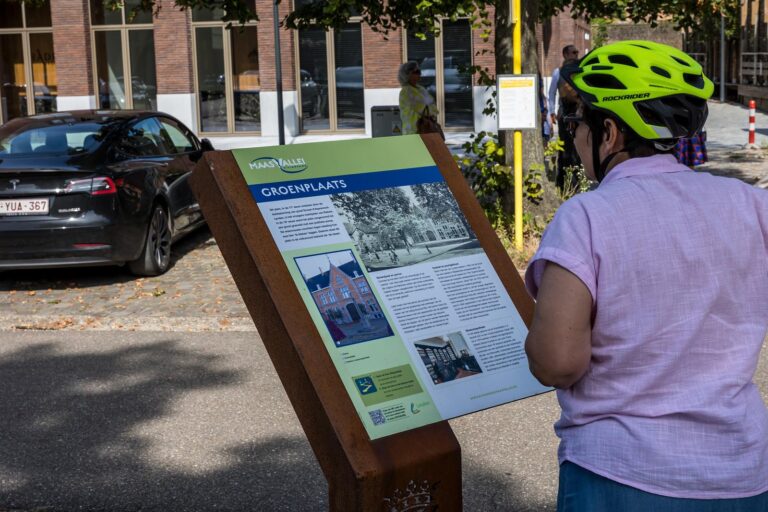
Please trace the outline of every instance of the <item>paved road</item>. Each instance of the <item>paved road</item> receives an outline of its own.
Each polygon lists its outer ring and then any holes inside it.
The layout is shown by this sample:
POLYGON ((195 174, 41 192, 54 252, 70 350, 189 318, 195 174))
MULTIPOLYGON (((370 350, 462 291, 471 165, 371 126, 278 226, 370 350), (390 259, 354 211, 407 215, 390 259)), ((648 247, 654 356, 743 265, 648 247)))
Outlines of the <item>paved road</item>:
MULTIPOLYGON (((2 389, 0 404, 0 509, 47 507, 45 512, 102 511, 118 512, 315 511, 326 509, 327 493, 325 481, 256 332, 222 332, 212 333, 26 331, 4 334, 0 350, 2 389)), ((558 415, 554 395, 550 393, 451 421, 463 450, 465 511, 545 512, 554 510, 556 486, 556 439, 550 426, 558 415)), ((758 377, 764 396, 768 395, 768 353, 764 350, 758 377)))
MULTIPOLYGON (((748 131, 749 109, 742 105, 728 102, 722 103, 715 101, 708 102, 709 114, 705 127, 708 136, 707 145, 708 149, 735 149, 748 143, 748 131)), ((768 146, 768 114, 761 112, 756 112, 756 145, 768 146)))
MULTIPOLYGON (((327 489, 324 479, 256 332, 230 332, 206 333, 27 331, 5 336, 0 348, 0 372, 3 384, 0 409, 0 509, 52 507, 46 511, 159 511, 315 511, 327 509, 327 489)), ((556 481, 555 438, 550 427, 558 412, 552 393, 452 421, 463 450, 465 511, 552 511, 556 481)))

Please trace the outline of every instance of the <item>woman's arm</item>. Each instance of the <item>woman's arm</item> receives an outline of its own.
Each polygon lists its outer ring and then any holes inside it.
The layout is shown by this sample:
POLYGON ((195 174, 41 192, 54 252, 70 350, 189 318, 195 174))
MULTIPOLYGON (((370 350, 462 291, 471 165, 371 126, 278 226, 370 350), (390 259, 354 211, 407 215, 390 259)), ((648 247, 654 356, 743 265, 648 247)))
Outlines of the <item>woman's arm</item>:
POLYGON ((591 330, 592 298, 588 288, 577 276, 555 263, 547 262, 541 278, 533 320, 525 345, 531 371, 542 384, 559 388, 568 388, 578 381, 586 372, 590 364, 591 352, 591 330))

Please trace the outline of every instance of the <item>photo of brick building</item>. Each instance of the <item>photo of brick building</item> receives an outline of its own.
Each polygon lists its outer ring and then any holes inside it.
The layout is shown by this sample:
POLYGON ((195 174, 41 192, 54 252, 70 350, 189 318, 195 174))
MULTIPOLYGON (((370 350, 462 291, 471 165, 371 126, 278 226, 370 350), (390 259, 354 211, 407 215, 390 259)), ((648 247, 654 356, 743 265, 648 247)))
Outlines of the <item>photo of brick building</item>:
MULTIPOLYGON (((121 10, 106 10, 102 0, 58 0, 37 6, 10 0, 0 0, 0 123, 28 114, 81 109, 146 109, 163 111, 180 119, 198 135, 211 138, 220 149, 243 142, 252 145, 274 144, 278 125, 272 2, 264 0, 252 0, 259 21, 229 28, 221 21, 222 11, 194 9, 181 11, 171 0, 158 0, 158 14, 134 11, 140 0, 127 0, 121 10)), ((318 28, 280 31, 280 40, 285 131, 289 136, 316 135, 338 138, 371 136, 371 108, 398 104, 397 70, 402 61, 415 60, 421 64, 423 85, 436 97, 440 112, 440 121, 447 131, 495 130, 495 119, 481 114, 492 91, 476 84, 476 79, 462 69, 469 65, 480 65, 494 72, 493 37, 485 42, 467 19, 442 20, 440 36, 423 40, 403 30, 393 30, 385 38, 354 17, 342 29, 326 32, 318 28)), ((540 26, 540 66, 545 77, 559 64, 560 47, 575 38, 586 44, 587 25, 564 14, 540 26)), ((294 1, 280 3, 281 18, 292 10, 294 1)))
POLYGON ((366 277, 350 249, 336 252, 294 258, 314 302, 317 307, 336 346, 344 346, 391 336, 393 332, 386 319, 366 277))

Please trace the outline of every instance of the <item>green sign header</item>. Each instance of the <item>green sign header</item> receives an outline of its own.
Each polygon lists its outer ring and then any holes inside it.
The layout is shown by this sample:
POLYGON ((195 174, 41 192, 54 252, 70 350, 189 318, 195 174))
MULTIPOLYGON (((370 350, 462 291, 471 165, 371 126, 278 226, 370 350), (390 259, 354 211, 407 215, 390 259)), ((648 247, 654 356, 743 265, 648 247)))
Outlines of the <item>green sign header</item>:
POLYGON ((389 137, 386 144, 382 144, 376 139, 356 139, 352 140, 242 149, 237 149, 232 151, 248 185, 254 185, 304 179, 308 177, 319 178, 430 166, 434 166, 434 161, 418 135, 389 137))

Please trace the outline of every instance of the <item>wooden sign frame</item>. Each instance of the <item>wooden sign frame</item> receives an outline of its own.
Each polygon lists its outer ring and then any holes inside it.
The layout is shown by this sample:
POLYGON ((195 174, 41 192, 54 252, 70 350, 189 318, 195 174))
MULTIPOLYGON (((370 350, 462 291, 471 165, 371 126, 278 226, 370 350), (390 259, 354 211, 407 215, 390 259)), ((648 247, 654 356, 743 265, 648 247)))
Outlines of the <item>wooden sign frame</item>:
MULTIPOLYGON (((205 153, 189 181, 213 234, 328 482, 330 511, 424 510, 462 511, 462 487, 460 446, 447 420, 371 441, 327 351, 317 349, 323 346, 322 339, 300 295, 231 151, 205 153)), ((534 307, 520 277, 445 145, 435 133, 421 137, 526 325, 530 325, 534 307)))

